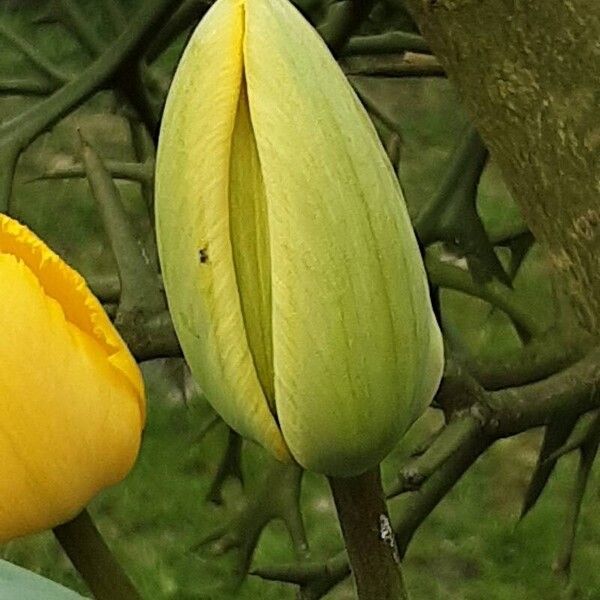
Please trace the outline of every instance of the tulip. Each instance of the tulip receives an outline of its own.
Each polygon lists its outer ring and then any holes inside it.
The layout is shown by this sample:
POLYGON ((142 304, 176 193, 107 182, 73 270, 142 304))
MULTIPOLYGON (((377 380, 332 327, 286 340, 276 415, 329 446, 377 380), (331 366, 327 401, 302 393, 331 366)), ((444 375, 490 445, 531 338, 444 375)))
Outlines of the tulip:
POLYGON ((56 526, 73 518, 101 489, 119 482, 129 471, 137 456, 145 415, 144 385, 137 364, 81 276, 67 265, 27 228, 7 216, 0 214, 0 443, 0 542, 56 526))
POLYGON ((379 463, 429 404, 440 380, 443 359, 441 336, 432 311, 423 264, 399 185, 371 121, 320 37, 287 0, 217 0, 193 34, 175 74, 166 105, 159 144, 156 180, 157 235, 166 291, 177 334, 194 375, 211 403, 232 428, 263 445, 281 460, 293 459, 305 468, 333 476, 356 476, 379 463))

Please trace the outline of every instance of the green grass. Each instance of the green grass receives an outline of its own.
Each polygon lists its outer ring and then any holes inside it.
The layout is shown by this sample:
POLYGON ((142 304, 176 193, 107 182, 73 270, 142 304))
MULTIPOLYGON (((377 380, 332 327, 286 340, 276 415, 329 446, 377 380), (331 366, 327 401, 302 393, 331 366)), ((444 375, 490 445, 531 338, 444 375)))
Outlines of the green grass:
MULTIPOLYGON (((221 426, 197 443, 197 432, 211 413, 200 399, 187 406, 179 402, 164 402, 165 390, 155 383, 150 400, 148 425, 139 462, 124 483, 99 495, 90 509, 112 548, 146 598, 201 599, 293 599, 293 589, 250 577, 238 591, 229 584, 237 558, 235 550, 221 558, 190 550, 206 533, 225 520, 241 499, 241 488, 233 482, 226 488, 227 507, 216 507, 204 501, 226 439, 221 426)), ((518 600, 562 598, 559 579, 549 570, 565 510, 564 501, 572 479, 573 459, 565 459, 538 506, 519 526, 516 521, 524 488, 535 458, 538 434, 531 433, 497 445, 481 459, 425 522, 413 541, 405 562, 406 579, 413 599, 518 600)), ((573 575, 575 598, 600 599, 600 572, 588 566, 597 564, 600 532, 594 513, 599 482, 597 471, 592 479, 582 517, 573 575)), ((302 497, 306 523, 314 557, 325 557, 342 547, 332 505, 324 479, 310 474, 305 478, 302 497)), ((9 543, 2 551, 3 557, 81 591, 85 591, 51 535, 46 533, 9 543)), ((287 562, 293 557, 284 528, 275 522, 265 531, 256 558, 257 563, 287 562)), ((262 451, 248 445, 245 454, 245 470, 256 477, 248 483, 254 486, 266 464, 262 451)), ((400 449, 384 467, 388 477, 396 470, 403 453, 400 449)), ((352 598, 347 584, 331 592, 329 599, 352 598)), ((431 418, 420 424, 421 432, 431 426, 431 418)), ((398 499, 391 502, 392 512, 398 499)))

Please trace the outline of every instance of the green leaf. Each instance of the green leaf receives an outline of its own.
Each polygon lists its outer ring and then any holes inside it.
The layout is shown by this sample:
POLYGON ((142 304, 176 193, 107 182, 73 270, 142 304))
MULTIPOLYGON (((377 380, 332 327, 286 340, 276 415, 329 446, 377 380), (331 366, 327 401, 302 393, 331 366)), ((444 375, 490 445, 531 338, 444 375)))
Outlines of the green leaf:
POLYGON ((83 600, 82 596, 52 581, 6 561, 0 560, 0 600, 13 600, 18 597, 21 600, 83 600))

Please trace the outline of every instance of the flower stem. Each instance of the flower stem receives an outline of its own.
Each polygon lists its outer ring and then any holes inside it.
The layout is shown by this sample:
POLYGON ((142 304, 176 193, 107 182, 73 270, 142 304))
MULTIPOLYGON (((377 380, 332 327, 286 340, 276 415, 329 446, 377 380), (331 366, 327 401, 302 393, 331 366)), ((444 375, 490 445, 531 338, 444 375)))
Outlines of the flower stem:
POLYGON ((59 542, 73 564, 82 577, 97 600, 141 600, 141 597, 128 577, 118 563, 95 526, 88 512, 85 510, 72 520, 55 528, 54 533, 59 542))
POLYGON ((329 478, 330 484, 355 581, 359 600, 409 600, 404 584, 381 483, 379 468, 364 474, 349 478, 329 478))

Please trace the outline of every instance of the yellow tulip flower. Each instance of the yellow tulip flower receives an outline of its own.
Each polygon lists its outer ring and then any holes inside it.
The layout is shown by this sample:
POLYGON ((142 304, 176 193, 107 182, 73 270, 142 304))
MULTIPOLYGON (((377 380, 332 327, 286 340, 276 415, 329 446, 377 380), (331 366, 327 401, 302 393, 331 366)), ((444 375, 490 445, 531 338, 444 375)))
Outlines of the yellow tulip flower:
POLYGON ((0 542, 55 526, 72 518, 102 489, 122 480, 133 465, 138 452, 145 416, 145 400, 143 384, 138 366, 97 300, 88 289, 82 277, 67 265, 27 228, 7 216, 0 215, 0 542))
POLYGON ((432 311, 424 269, 398 182, 367 114, 320 37, 287 0, 217 0, 194 33, 178 66, 166 105, 160 138, 156 177, 158 242, 166 290, 177 333, 190 367, 214 407, 236 431, 262 444, 281 460, 293 458, 305 468, 335 476, 358 475, 379 463, 429 403, 440 381, 443 358, 441 335, 432 311))

